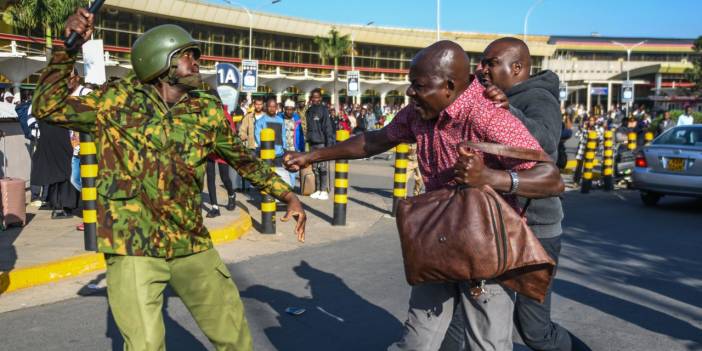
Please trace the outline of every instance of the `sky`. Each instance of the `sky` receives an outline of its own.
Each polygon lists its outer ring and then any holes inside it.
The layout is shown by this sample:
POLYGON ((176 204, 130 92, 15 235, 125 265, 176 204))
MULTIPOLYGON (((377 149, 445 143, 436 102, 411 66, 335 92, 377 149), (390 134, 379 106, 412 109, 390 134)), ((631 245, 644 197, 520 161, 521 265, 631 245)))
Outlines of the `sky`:
MULTIPOLYGON (((675 38, 696 38, 702 34, 702 0, 540 0, 475 0, 440 0, 441 16, 441 29, 453 31, 510 34, 522 34, 525 16, 529 8, 537 2, 528 20, 528 34, 551 35, 581 35, 588 36, 597 33, 602 36, 675 38)), ((365 25, 372 21, 371 26, 436 29, 436 0, 283 0, 273 5, 270 0, 229 0, 233 4, 239 3, 253 11, 265 12, 332 23, 365 25)), ((206 1, 226 5, 223 0, 208 0, 206 1)))

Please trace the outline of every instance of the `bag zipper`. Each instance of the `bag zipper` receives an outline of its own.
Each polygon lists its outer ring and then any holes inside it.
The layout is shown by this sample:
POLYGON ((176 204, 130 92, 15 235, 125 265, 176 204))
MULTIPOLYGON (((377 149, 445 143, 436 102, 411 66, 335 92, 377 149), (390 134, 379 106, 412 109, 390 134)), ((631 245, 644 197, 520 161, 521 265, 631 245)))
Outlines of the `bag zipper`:
POLYGON ((506 268, 507 260, 507 238, 504 221, 502 214, 502 208, 498 200, 491 193, 490 195, 495 203, 499 217, 500 225, 500 230, 498 234, 500 236, 500 240, 502 244, 502 255, 501 259, 502 263, 502 267, 500 269, 500 273, 503 273, 506 268))
MULTIPOLYGON (((498 260, 497 265, 497 269, 500 270, 502 265, 501 243, 498 237, 499 235, 497 226, 495 220, 495 215, 492 206, 488 206, 492 227, 495 234, 495 239, 497 259, 498 260)), ((491 196, 488 196, 489 199, 494 201, 491 196)), ((487 202, 490 203, 490 201, 487 202)))

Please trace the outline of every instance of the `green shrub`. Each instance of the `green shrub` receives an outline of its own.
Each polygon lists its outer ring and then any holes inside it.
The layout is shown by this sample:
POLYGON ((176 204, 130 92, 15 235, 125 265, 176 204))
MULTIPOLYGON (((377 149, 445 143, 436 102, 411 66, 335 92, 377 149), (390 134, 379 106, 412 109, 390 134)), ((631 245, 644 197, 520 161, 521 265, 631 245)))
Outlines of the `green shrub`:
MULTIPOLYGON (((652 120, 651 124, 649 126, 648 130, 652 132, 656 132, 660 123, 663 119, 663 115, 661 112, 660 116, 652 120)), ((677 124, 678 117, 685 112, 682 110, 671 110, 670 113, 671 119, 677 124)), ((695 124, 702 124, 702 112, 694 112, 692 113, 695 124)))

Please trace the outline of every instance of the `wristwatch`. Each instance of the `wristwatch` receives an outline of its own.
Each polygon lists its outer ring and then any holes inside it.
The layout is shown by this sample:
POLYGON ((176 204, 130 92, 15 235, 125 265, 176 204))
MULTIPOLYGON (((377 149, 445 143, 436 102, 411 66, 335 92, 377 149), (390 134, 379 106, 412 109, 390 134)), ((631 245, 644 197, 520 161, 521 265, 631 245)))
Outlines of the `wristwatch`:
POLYGON ((517 172, 510 170, 506 171, 509 173, 511 179, 511 183, 510 190, 506 193, 504 194, 508 195, 512 195, 517 193, 519 186, 519 177, 517 172))

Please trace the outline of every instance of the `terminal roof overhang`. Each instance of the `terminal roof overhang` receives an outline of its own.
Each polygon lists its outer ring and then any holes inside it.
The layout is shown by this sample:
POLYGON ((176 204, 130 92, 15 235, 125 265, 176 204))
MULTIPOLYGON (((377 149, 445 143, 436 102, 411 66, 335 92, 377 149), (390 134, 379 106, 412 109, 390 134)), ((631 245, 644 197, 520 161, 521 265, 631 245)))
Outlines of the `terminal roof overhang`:
MULTIPOLYGON (((332 26, 336 27, 341 34, 352 34, 356 42, 379 45, 418 48, 426 47, 435 41, 436 33, 430 30, 337 24, 308 20, 265 13, 255 12, 252 21, 254 30, 289 35, 313 38, 313 37, 326 35, 332 26)), ((243 9, 236 7, 223 6, 192 0, 107 0, 106 5, 113 8, 142 13, 147 15, 171 18, 182 21, 199 23, 222 27, 228 27, 240 29, 249 29, 249 17, 243 9)), ((443 31, 441 37, 458 43, 468 52, 482 52, 491 41, 507 35, 464 32, 451 32, 443 31)), ((557 46, 548 44, 549 36, 529 35, 527 39, 532 56, 552 56, 557 46)))

